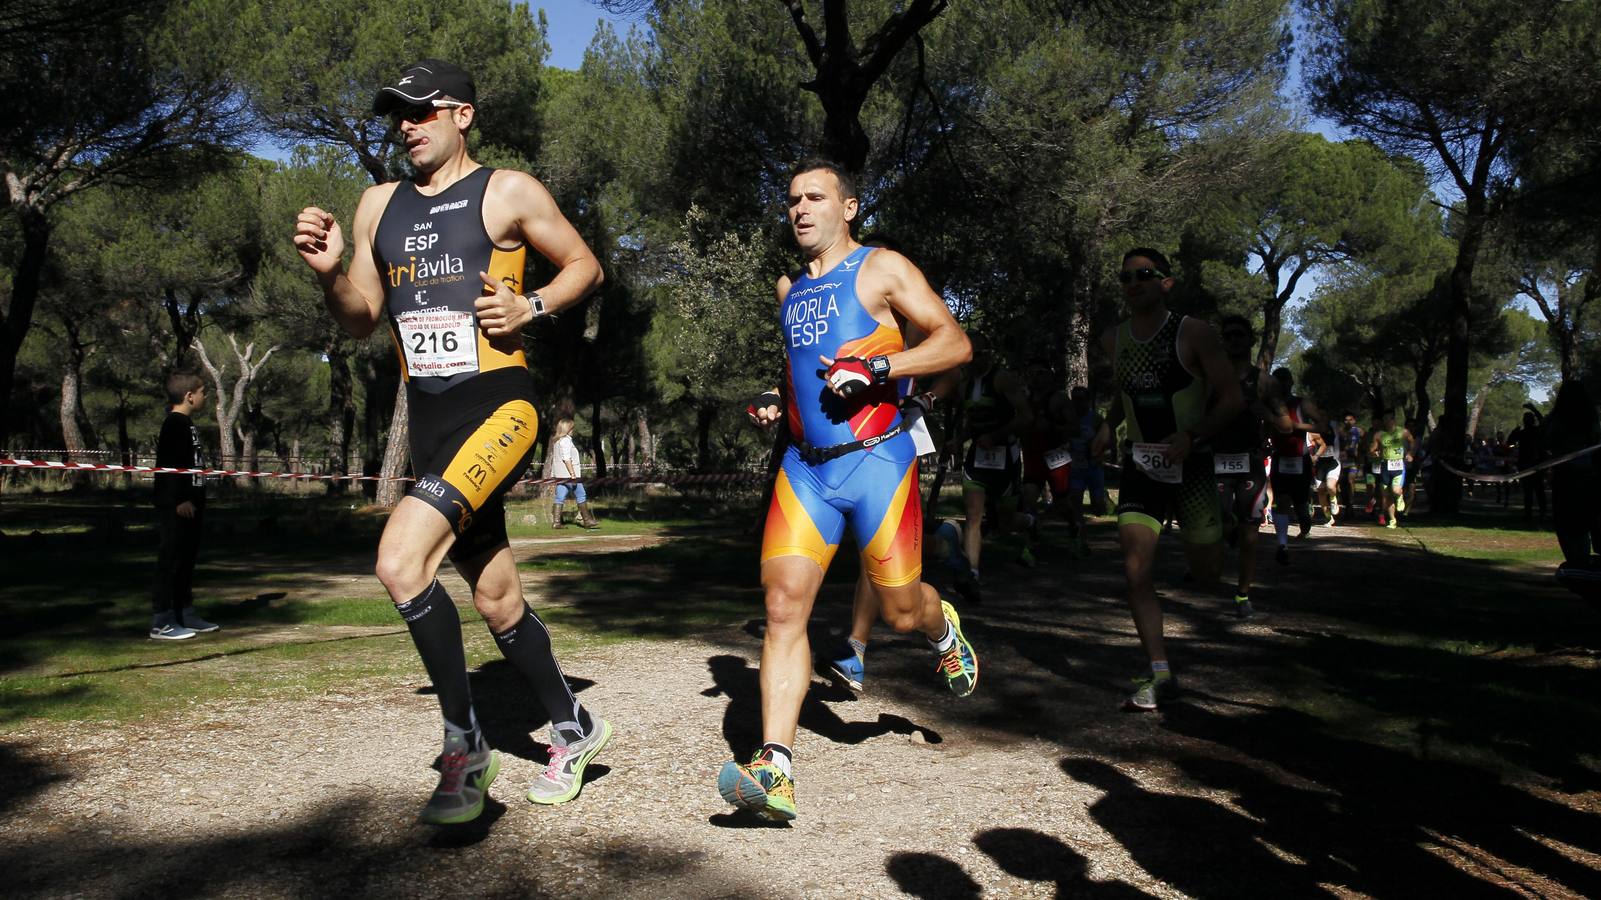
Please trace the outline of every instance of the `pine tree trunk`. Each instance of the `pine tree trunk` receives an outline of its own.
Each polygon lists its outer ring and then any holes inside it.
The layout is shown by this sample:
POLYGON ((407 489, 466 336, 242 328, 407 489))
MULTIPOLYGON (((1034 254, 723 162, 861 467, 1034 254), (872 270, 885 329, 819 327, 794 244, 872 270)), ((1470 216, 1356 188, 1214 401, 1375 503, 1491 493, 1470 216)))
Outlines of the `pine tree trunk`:
POLYGON ((398 385, 387 445, 380 474, 385 480, 379 482, 375 500, 380 507, 393 508, 409 488, 409 482, 396 480, 406 475, 410 461, 409 452, 409 407, 405 383, 403 379, 398 385))
MULTIPOLYGON (((327 353, 330 368, 329 403, 327 414, 327 465, 325 474, 332 475, 348 474, 348 460, 355 413, 354 390, 349 369, 348 353, 341 340, 336 340, 328 346, 327 353)), ((328 494, 341 496, 348 488, 348 482, 343 480, 328 481, 328 494)))

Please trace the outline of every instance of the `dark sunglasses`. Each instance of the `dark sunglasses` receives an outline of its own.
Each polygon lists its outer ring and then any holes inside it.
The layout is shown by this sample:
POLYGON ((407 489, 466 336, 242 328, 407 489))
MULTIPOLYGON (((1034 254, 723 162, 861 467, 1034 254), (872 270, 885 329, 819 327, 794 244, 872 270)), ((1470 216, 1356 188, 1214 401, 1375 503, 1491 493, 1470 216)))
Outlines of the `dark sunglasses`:
POLYGON ((1164 274, 1152 268, 1139 268, 1134 270, 1126 270, 1118 272, 1118 281, 1123 284, 1130 284, 1136 279, 1143 282, 1168 277, 1164 274))
POLYGON ((399 108, 389 113, 389 121, 392 128, 398 130, 402 124, 407 123, 420 124, 431 120, 443 109, 455 108, 468 105, 462 102, 445 100, 435 100, 428 103, 411 105, 399 108))

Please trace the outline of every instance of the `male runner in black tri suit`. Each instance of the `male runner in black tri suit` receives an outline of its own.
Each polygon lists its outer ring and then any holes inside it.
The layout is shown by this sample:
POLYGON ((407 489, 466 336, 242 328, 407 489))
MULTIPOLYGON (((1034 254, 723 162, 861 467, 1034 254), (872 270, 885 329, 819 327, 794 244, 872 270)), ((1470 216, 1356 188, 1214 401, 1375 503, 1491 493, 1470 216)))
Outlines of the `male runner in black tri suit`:
POLYGON ((417 484, 391 513, 380 542, 376 572, 403 616, 438 695, 446 729, 439 785, 421 813, 422 821, 447 825, 477 818, 499 766, 498 755, 486 745, 474 716, 457 609, 434 576, 447 553, 473 591, 473 600, 506 657, 529 679, 552 722, 550 763, 529 789, 530 802, 552 804, 577 796, 584 766, 610 737, 611 727, 577 703, 555 659, 546 627, 526 604, 505 530, 503 496, 528 466, 535 447, 538 418, 520 330, 534 318, 575 304, 603 280, 599 263, 538 180, 521 172, 484 168, 468 157, 465 137, 476 119, 474 84, 469 74, 448 62, 423 59, 378 93, 373 111, 391 118, 417 177, 367 188, 354 215, 354 249, 347 273, 341 262, 345 239, 334 216, 313 205, 300 212, 293 241, 317 276, 332 316, 357 339, 371 334, 386 310, 408 390, 411 458, 417 484), (524 260, 530 246, 556 266, 558 275, 540 290, 523 293, 524 260))
POLYGON ((1176 693, 1177 685, 1166 656, 1161 608, 1151 576, 1163 521, 1176 512, 1191 570, 1204 585, 1217 578, 1217 551, 1222 532, 1209 440, 1245 406, 1237 380, 1215 330, 1207 323, 1169 311, 1165 301, 1176 283, 1166 256, 1153 248, 1134 248, 1125 253, 1119 279, 1130 318, 1102 334, 1102 348, 1111 362, 1120 401, 1091 444, 1091 456, 1104 452, 1120 420, 1126 425, 1125 458, 1130 461, 1122 473, 1117 514, 1132 616, 1151 669, 1136 679, 1136 692, 1125 702, 1126 709, 1148 711, 1176 693))

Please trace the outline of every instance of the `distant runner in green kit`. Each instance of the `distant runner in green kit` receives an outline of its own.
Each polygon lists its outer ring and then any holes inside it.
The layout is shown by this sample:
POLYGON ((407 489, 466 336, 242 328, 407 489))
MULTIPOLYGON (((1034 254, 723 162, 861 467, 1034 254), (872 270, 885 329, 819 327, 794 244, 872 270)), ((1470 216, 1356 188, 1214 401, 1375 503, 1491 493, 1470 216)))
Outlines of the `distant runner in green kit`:
POLYGON ((1376 476, 1378 490, 1382 499, 1379 521, 1381 525, 1392 529, 1397 528, 1397 513, 1405 510, 1405 503, 1401 498, 1406 481, 1406 468, 1413 458, 1415 444, 1410 430, 1397 426, 1395 409, 1389 408, 1384 411, 1380 428, 1371 436, 1370 457, 1379 463, 1379 471, 1376 476))

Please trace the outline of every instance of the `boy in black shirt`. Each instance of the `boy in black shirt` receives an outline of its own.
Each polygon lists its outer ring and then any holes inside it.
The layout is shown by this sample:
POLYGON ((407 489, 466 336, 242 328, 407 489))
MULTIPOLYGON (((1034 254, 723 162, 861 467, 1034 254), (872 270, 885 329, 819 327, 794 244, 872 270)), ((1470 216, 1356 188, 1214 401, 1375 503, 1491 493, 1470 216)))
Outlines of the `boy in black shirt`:
MULTIPOLYGON (((192 580, 202 528, 205 494, 203 475, 156 474, 155 493, 160 540, 157 575, 153 599, 153 618, 148 637, 159 640, 181 640, 195 637, 197 633, 218 631, 220 626, 203 620, 193 612, 192 580)), ((190 417, 202 407, 206 397, 205 385, 196 373, 178 370, 167 378, 166 390, 170 413, 164 421, 158 441, 156 459, 157 467, 182 468, 203 468, 205 463, 198 431, 190 417)))

